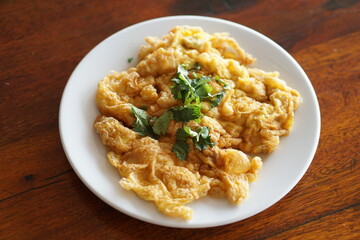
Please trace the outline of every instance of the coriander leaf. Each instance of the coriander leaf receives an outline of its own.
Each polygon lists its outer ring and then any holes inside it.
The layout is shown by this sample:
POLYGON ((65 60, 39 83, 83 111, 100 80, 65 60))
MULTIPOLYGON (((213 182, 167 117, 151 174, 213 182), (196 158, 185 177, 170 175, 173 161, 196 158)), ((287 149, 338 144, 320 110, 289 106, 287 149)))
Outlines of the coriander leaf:
POLYGON ((155 134, 160 135, 165 134, 167 130, 168 126, 170 122, 173 118, 173 114, 171 111, 167 111, 160 116, 160 117, 155 120, 153 125, 152 128, 155 134))
POLYGON ((186 79, 188 75, 188 69, 190 68, 189 65, 185 64, 182 64, 178 65, 177 71, 178 77, 179 78, 186 81, 186 79))
POLYGON ((197 138, 192 138, 194 144, 198 150, 200 150, 207 149, 208 147, 212 148, 215 144, 216 143, 212 141, 210 137, 210 129, 207 127, 201 126, 196 129, 198 136, 197 138))
POLYGON ((197 78, 198 76, 195 72, 191 72, 191 75, 190 75, 192 78, 193 79, 197 78))
POLYGON ((219 76, 215 76, 216 83, 217 82, 222 84, 224 89, 228 90, 232 87, 229 86, 231 85, 225 82, 226 81, 221 80, 219 76))
POLYGON ((185 128, 179 128, 176 133, 176 140, 179 141, 185 141, 188 136, 188 133, 183 129, 185 128))
POLYGON ((199 71, 201 67, 202 66, 198 63, 200 62, 195 62, 195 63, 192 68, 192 70, 194 70, 199 71))
POLYGON ((134 58, 132 57, 130 58, 129 59, 128 57, 127 62, 130 63, 132 62, 134 58))
POLYGON ((209 137, 210 130, 209 127, 199 126, 196 130, 196 131, 199 135, 199 137, 205 138, 209 137))
POLYGON ((209 99, 211 104, 211 107, 216 107, 221 103, 223 96, 224 98, 225 92, 226 91, 222 91, 218 93, 217 93, 212 96, 213 97, 209 99))
POLYGON ((174 82, 173 86, 171 87, 171 91, 175 99, 182 99, 183 102, 187 101, 191 101, 194 99, 193 94, 192 94, 195 90, 191 85, 191 80, 188 76, 188 72, 184 67, 183 65, 179 65, 178 68, 176 76, 170 81, 174 82), (188 99, 190 96, 192 99, 188 99))
POLYGON ((199 124, 201 123, 202 119, 200 118, 196 119, 193 121, 199 124))
MULTIPOLYGON (((199 105, 200 101, 208 101, 211 103, 211 107, 215 107, 220 104, 225 94, 225 89, 230 89, 230 85, 224 81, 218 76, 210 77, 203 76, 202 74, 196 74, 192 71, 192 80, 189 76, 189 69, 191 70, 199 67, 195 66, 191 69, 187 64, 183 64, 178 66, 177 73, 172 80, 174 83, 172 87, 171 86, 171 91, 175 99, 181 99, 185 106, 199 105), (223 85, 224 90, 219 92, 215 94, 211 94, 213 89, 208 83, 213 80, 214 80, 223 85)), ((174 117, 175 121, 185 121, 194 120, 198 122, 202 115, 200 111, 197 114, 197 110, 192 107, 184 107, 182 108, 178 107, 177 109, 173 109, 174 117)))
POLYGON ((197 78, 192 80, 191 84, 194 88, 198 88, 198 87, 207 83, 211 81, 212 79, 209 77, 201 76, 197 78))
POLYGON ((173 151, 179 159, 184 160, 185 160, 187 155, 189 151, 189 146, 186 142, 186 139, 190 136, 196 148, 199 150, 207 149, 209 147, 213 147, 216 143, 212 141, 210 137, 210 129, 207 127, 201 126, 197 127, 196 131, 192 130, 189 126, 185 126, 182 128, 177 129, 176 138, 177 142, 173 145, 172 149, 172 153, 173 151))
POLYGON ((202 84, 204 85, 200 85, 195 91, 196 95, 201 99, 203 99, 207 97, 211 96, 212 87, 211 86, 207 84, 202 84))
POLYGON ((190 127, 186 126, 184 126, 183 129, 186 133, 187 135, 191 137, 196 137, 197 139, 198 135, 197 132, 196 132, 192 130, 191 129, 190 127))
POLYGON ((174 120, 178 121, 185 122, 192 120, 195 120, 202 117, 201 109, 201 105, 199 104, 190 104, 192 105, 179 106, 170 108, 170 111, 172 111, 174 118, 174 120))
POLYGON ((132 125, 134 131, 143 136, 154 136, 150 123, 149 124, 150 119, 149 115, 143 110, 131 105, 131 112, 136 119, 134 123, 132 125))
POLYGON ((175 78, 173 78, 172 81, 176 83, 171 87, 171 91, 175 99, 184 99, 185 95, 188 91, 189 87, 181 83, 182 80, 175 78), (184 98, 183 96, 184 94, 184 98))
POLYGON ((180 99, 183 101, 184 105, 188 105, 195 101, 197 104, 203 99, 211 96, 212 87, 208 83, 213 79, 210 77, 206 77, 200 74, 196 74, 192 72, 194 78, 192 79, 188 77, 189 72, 187 71, 188 65, 179 65, 177 71, 176 76, 170 81, 174 82, 173 86, 171 87, 171 91, 175 99, 180 99))
POLYGON ((157 118, 155 117, 151 117, 149 120, 150 125, 153 125, 157 118))
POLYGON ((142 135, 147 135, 149 123, 149 117, 145 111, 136 107, 131 105, 131 112, 136 119, 136 121, 132 124, 133 130, 137 132, 142 135))
POLYGON ((171 151, 175 153, 176 157, 183 161, 186 160, 187 156, 189 152, 189 145, 183 140, 179 140, 181 141, 176 141, 176 142, 172 147, 171 151))
POLYGON ((181 68, 187 71, 187 70, 191 70, 191 66, 190 68, 189 64, 182 64, 178 66, 182 67, 181 68))
POLYGON ((198 138, 198 133, 194 131, 189 127, 187 126, 182 127, 184 128, 179 128, 177 131, 176 136, 176 140, 180 140, 185 141, 187 137, 193 137, 198 138))
POLYGON ((184 101, 184 105, 188 105, 195 100, 196 103, 199 103, 200 102, 200 98, 196 96, 195 95, 193 91, 189 91, 185 93, 185 97, 183 103, 184 101))

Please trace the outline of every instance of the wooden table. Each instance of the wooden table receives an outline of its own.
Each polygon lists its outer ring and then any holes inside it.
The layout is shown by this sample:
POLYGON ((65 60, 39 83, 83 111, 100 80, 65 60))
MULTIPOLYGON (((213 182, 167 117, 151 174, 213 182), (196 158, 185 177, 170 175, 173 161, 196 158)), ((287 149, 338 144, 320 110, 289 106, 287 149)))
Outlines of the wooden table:
POLYGON ((89 1, 85 0, 63 1, 48 1, 2 0, 0 4, 0 161, 0 239, 257 239, 360 239, 359 191, 360 187, 359 175, 360 83, 360 3, 356 0, 325 0, 308 1, 304 0, 260 1, 242 0, 158 1, 151 4, 144 0, 122 1, 89 1), (177 229, 157 226, 134 219, 108 206, 87 189, 71 168, 61 145, 58 126, 58 115, 60 99, 69 76, 85 54, 106 37, 127 26, 152 18, 179 14, 189 14, 219 17, 245 25, 258 31, 271 38, 293 55, 311 79, 319 100, 322 120, 322 128, 319 146, 312 164, 298 185, 280 201, 268 209, 248 219, 225 226, 203 229, 177 229))

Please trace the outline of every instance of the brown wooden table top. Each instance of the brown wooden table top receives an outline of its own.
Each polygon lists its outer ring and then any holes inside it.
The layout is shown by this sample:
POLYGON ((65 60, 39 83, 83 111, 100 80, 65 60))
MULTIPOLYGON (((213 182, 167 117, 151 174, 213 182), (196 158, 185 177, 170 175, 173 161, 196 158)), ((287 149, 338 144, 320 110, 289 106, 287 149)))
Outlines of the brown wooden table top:
POLYGON ((0 158, 0 239, 229 239, 360 239, 359 191, 360 187, 359 175, 360 83, 360 2, 356 0, 301 0, 261 1, 241 0, 159 1, 153 2, 141 0, 125 1, 48 1, 2 0, 0 4, 0 158), (112 208, 95 196, 80 180, 72 169, 64 153, 59 136, 58 119, 59 106, 63 90, 71 73, 82 58, 97 44, 111 34, 133 24, 153 18, 180 14, 188 14, 218 17, 242 24, 256 30, 272 39, 289 52, 301 65, 311 80, 318 97, 321 111, 322 127, 319 145, 312 163, 305 175, 292 191, 270 208, 246 220, 223 226, 204 229, 180 229, 158 226, 132 218, 112 208))

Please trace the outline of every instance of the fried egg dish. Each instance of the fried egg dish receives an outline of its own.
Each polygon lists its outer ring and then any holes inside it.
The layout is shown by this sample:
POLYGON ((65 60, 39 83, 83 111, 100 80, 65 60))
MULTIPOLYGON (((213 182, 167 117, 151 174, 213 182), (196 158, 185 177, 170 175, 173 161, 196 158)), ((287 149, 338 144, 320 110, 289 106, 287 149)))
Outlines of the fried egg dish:
POLYGON ((250 66, 256 60, 241 48, 237 42, 226 33, 205 33, 201 27, 177 26, 162 38, 146 37, 146 44, 140 48, 139 61, 136 66, 121 72, 112 71, 99 82, 97 91, 96 100, 100 114, 95 121, 94 127, 107 149, 107 159, 118 171, 121 177, 120 184, 124 189, 133 191, 142 199, 153 202, 159 211, 169 216, 190 220, 194 211, 185 204, 206 196, 225 198, 232 204, 239 204, 247 198, 251 181, 255 181, 262 166, 262 159, 255 155, 273 152, 279 144, 281 137, 289 134, 293 124, 295 111, 301 103, 301 98, 298 92, 288 86, 279 76, 279 72, 267 72, 250 66))

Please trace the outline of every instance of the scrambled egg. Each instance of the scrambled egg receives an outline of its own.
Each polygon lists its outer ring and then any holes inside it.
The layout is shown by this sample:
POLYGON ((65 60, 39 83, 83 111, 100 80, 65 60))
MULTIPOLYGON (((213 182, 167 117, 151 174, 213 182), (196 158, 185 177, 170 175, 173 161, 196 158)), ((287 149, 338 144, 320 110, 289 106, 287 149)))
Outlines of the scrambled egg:
MULTIPOLYGON (((159 210, 169 216, 182 218, 188 220, 192 218, 193 210, 185 205, 207 195, 227 198, 232 204, 240 204, 249 194, 249 183, 255 181, 262 165, 261 157, 249 157, 244 152, 254 154, 269 153, 275 150, 279 143, 279 137, 287 135, 292 127, 295 112, 301 101, 299 93, 286 85, 277 72, 266 72, 248 66, 256 60, 241 48, 236 41, 225 33, 207 34, 200 27, 177 26, 161 39, 153 37, 146 38, 147 44, 141 47, 139 55, 140 60, 137 66, 122 72, 111 72, 99 82, 96 100, 101 114, 96 120, 94 126, 108 150, 107 158, 113 166, 117 168, 121 176, 120 185, 125 189, 134 191, 138 196, 148 201, 153 201, 159 210), (192 145, 186 161, 179 160, 171 150, 177 129, 183 126, 183 122, 171 121, 165 135, 160 136, 158 140, 140 135, 132 130, 131 126, 135 120, 131 110, 131 104, 139 108, 145 106, 149 115, 153 117, 159 117, 171 107, 181 105, 181 101, 174 99, 171 92, 172 80, 179 64, 191 64, 200 63, 200 73, 206 76, 218 76, 232 87, 223 98, 219 106, 212 108, 208 102, 201 102, 204 116, 199 124, 193 120, 186 125, 194 127, 199 126, 209 127, 211 140, 217 143, 214 147, 199 151, 192 145)), ((220 91, 223 87, 214 80, 210 84, 214 92, 220 91)))

